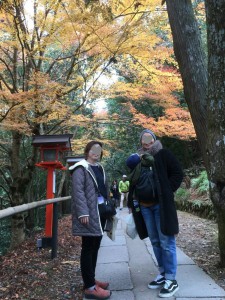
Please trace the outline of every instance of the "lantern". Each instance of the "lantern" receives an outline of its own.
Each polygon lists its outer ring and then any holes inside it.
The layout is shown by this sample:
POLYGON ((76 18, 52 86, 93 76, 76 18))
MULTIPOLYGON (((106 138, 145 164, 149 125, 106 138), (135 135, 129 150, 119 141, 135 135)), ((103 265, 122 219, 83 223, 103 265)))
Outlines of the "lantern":
MULTIPOLYGON (((48 200, 54 198, 55 190, 55 170, 58 169, 65 170, 66 168, 62 165, 63 152, 67 151, 71 151, 70 137, 71 139, 73 134, 63 134, 59 135, 39 135, 33 137, 32 145, 35 147, 39 147, 40 151, 40 162, 35 165, 48 170, 47 179, 47 190, 46 194, 48 200)), ((45 235, 48 237, 52 236, 53 207, 53 204, 46 205, 46 207, 45 235)))

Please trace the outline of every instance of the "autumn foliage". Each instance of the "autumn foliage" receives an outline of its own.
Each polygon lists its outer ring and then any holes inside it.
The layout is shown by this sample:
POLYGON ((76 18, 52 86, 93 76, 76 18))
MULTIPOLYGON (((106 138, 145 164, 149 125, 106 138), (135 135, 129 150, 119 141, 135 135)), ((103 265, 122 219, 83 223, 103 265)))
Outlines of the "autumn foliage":
MULTIPOLYGON (((86 143, 91 139, 101 139, 105 145, 105 155, 110 155, 111 148, 116 141, 111 141, 106 134, 108 126, 121 126, 121 132, 126 131, 125 126, 151 127, 158 136, 165 135, 185 139, 194 138, 194 131, 187 108, 181 105, 178 95, 182 92, 182 85, 177 66, 173 56, 170 30, 165 6, 161 8, 161 1, 155 0, 131 1, 125 0, 93 1, 73 0, 57 1, 41 0, 7 0, 1 2, 0 11, 0 130, 1 176, 0 183, 2 190, 0 196, 6 199, 3 205, 19 205, 33 200, 32 187, 38 153, 31 146, 31 136, 41 134, 73 133, 74 137, 72 144, 75 154, 81 154, 86 143), (106 111, 99 113, 94 112, 94 102, 99 98, 107 100, 121 98, 125 100, 122 111, 111 115, 106 111), (161 108, 162 112, 159 116, 143 114, 134 104, 146 100, 161 108), (124 119, 126 110, 130 115, 124 119), (105 75, 107 83, 102 82, 105 75)), ((13 240, 15 245, 23 240, 24 216, 12 219, 13 240)))
MULTIPOLYGON (((108 3, 89 1, 58 1, 50 2, 46 0, 30 2, 20 0, 15 2, 9 0, 3 6, 1 12, 1 45, 0 49, 1 57, 0 65, 1 73, 0 100, 2 129, 18 131, 27 135, 55 132, 62 128, 69 130, 74 126, 83 126, 90 127, 91 122, 79 112, 80 107, 92 102, 99 97, 110 97, 120 94, 128 99, 137 100, 148 94, 158 103, 171 108, 175 106, 178 110, 177 101, 172 94, 173 90, 183 89, 176 67, 169 68, 168 66, 175 63, 172 57, 172 48, 166 46, 164 41, 156 32, 156 27, 170 35, 165 11, 160 11, 160 1, 112 1, 108 3), (125 79, 106 88, 98 80, 102 73, 114 70, 125 79), (45 125, 40 128, 40 123, 45 125)), ((159 132, 172 135, 173 131, 164 128, 159 132)), ((191 131, 186 137, 193 136, 191 131)), ((173 127, 178 126, 175 122, 173 127)), ((190 122, 189 127, 193 129, 190 122)))

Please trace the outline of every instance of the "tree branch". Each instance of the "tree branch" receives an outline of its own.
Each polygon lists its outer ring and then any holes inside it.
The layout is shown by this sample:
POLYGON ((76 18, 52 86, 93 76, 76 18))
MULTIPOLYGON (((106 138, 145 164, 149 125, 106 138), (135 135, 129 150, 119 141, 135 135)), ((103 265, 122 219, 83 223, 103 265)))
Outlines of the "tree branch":
POLYGON ((0 75, 0 80, 2 80, 4 84, 11 93, 15 92, 14 91, 14 89, 9 86, 9 85, 1 74, 0 75))
POLYGON ((13 74, 5 60, 4 61, 1 57, 0 60, 0 62, 1 60, 3 64, 4 64, 8 71, 10 75, 13 85, 15 91, 17 92, 17 90, 13 74))
POLYGON ((0 185, 0 186, 5 192, 9 200, 11 200, 10 193, 7 189, 6 191, 6 188, 2 185, 0 185))
POLYGON ((2 174, 3 178, 7 184, 8 185, 11 183, 11 179, 10 179, 6 177, 4 172, 3 171, 1 167, 0 172, 2 174))

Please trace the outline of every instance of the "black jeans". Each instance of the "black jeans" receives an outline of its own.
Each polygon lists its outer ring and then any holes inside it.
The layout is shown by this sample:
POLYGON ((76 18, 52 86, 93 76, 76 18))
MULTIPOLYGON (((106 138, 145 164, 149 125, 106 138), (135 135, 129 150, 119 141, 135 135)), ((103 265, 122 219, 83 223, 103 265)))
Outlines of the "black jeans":
MULTIPOLYGON (((81 272, 84 284, 84 288, 86 289, 95 285, 95 272, 97 260, 98 252, 102 238, 102 236, 82 236, 82 245, 80 263, 81 268, 81 272)), ((101 220, 102 226, 103 229, 105 227, 103 226, 105 222, 104 220, 101 220)))

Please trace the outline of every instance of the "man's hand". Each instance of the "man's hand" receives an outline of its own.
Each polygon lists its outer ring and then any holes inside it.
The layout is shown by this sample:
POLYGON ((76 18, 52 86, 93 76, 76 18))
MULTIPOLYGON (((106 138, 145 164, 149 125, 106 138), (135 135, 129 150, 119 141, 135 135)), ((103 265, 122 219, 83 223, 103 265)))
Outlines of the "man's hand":
POLYGON ((84 216, 86 217, 82 217, 78 220, 80 220, 81 224, 88 225, 89 223, 89 216, 84 216))

